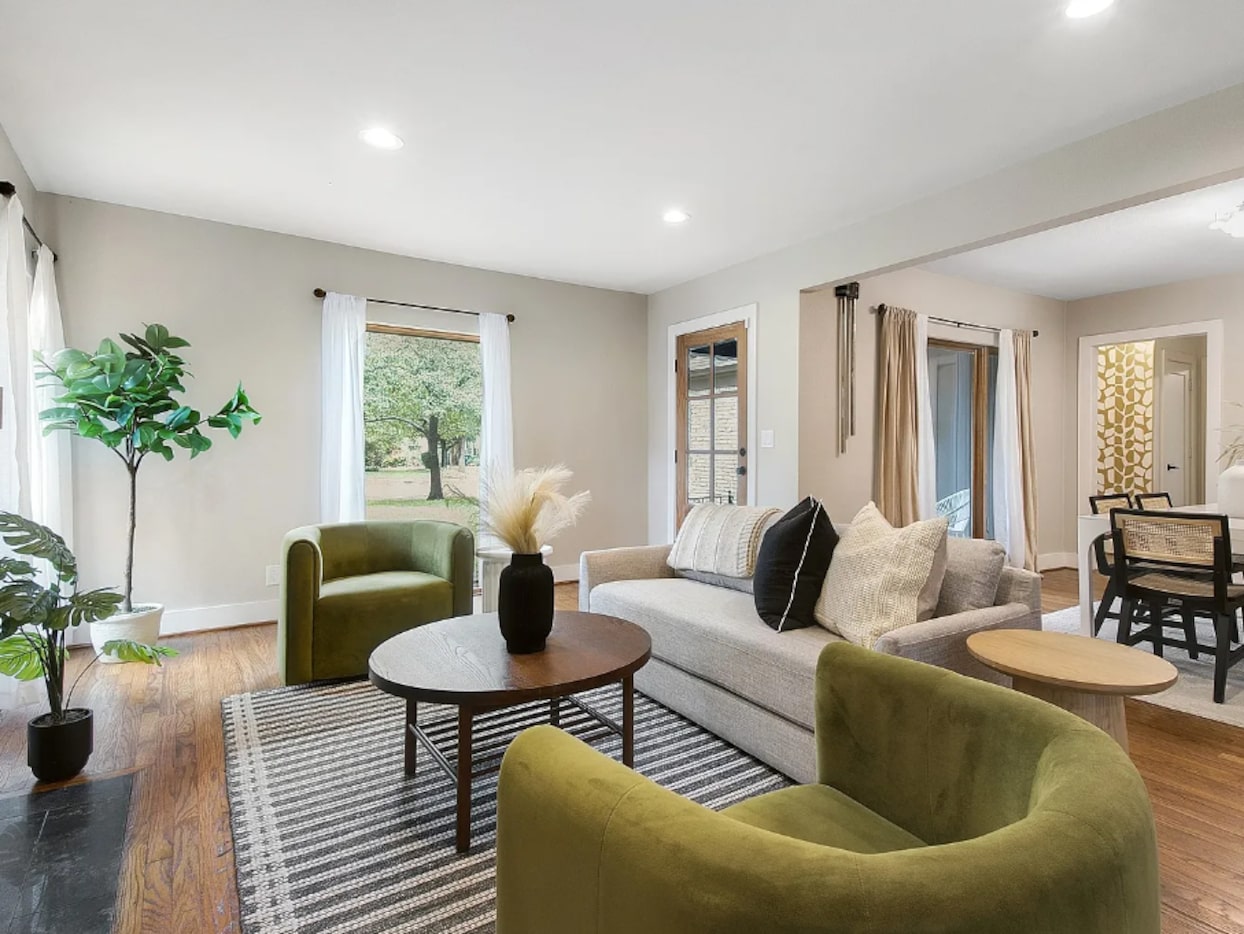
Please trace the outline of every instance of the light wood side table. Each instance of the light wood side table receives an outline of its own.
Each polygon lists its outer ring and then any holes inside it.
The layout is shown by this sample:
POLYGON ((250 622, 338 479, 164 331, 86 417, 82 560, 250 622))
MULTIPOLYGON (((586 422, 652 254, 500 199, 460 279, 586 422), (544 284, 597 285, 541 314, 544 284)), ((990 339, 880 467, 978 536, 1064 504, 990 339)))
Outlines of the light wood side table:
POLYGON ((1158 693, 1175 683, 1179 672, 1170 662, 1137 649, 1094 638, 1063 633, 1028 630, 992 630, 975 633, 967 638, 967 648, 974 657, 987 666, 1012 677, 1014 689, 1046 701, 1074 713, 1108 733, 1126 750, 1128 743, 1124 697, 1158 693))

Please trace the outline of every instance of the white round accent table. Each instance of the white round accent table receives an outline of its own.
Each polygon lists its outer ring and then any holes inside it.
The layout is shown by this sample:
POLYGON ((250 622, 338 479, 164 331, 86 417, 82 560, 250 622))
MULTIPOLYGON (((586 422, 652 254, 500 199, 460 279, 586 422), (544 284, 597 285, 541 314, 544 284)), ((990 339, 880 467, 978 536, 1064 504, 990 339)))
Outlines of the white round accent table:
MULTIPOLYGON (((481 612, 486 613, 497 612, 500 571, 509 563, 513 553, 511 549, 504 547, 478 549, 476 554, 481 563, 480 581, 482 601, 481 612)), ((544 545, 540 551, 546 560, 552 552, 552 545, 544 545)))

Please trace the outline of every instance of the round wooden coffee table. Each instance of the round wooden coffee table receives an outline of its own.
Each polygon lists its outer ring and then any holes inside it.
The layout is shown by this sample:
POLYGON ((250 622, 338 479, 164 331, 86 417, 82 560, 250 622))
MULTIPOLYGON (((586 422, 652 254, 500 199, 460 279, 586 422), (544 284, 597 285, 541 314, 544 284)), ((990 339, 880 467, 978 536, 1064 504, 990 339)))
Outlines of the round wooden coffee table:
POLYGON ((404 738, 406 775, 414 775, 418 744, 422 743, 431 758, 457 782, 456 847, 464 853, 470 846, 471 785, 474 777, 488 773, 473 771, 473 717, 478 713, 540 700, 550 700, 550 723, 559 726, 562 697, 622 736, 622 762, 633 766, 633 675, 650 657, 651 641, 646 631, 632 623, 605 615, 579 612, 557 612, 544 651, 516 656, 507 652, 496 613, 459 617, 422 625, 389 639, 376 648, 369 659, 369 678, 378 689, 406 699, 404 738), (417 703, 421 701, 458 706, 457 755, 452 764, 417 723, 417 703), (622 723, 618 723, 571 695, 619 681, 622 689, 622 723))
POLYGON ((993 630, 975 633, 967 638, 967 648, 976 659, 995 670, 1011 675, 1016 690, 1044 700, 1078 715, 1112 735, 1126 751, 1128 744, 1124 697, 1157 693, 1173 685, 1178 677, 1177 669, 1164 659, 1130 647, 1080 635, 1032 630, 993 630))

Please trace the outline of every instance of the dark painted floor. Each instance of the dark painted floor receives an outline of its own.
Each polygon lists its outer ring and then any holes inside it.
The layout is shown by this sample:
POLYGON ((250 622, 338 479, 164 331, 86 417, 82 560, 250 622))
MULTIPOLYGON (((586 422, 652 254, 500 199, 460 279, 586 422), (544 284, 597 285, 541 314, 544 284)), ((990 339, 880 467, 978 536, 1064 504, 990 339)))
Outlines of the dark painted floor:
POLYGON ((0 799, 0 933, 29 934, 108 934, 112 927, 133 776, 126 776, 89 782, 42 793, 0 799))

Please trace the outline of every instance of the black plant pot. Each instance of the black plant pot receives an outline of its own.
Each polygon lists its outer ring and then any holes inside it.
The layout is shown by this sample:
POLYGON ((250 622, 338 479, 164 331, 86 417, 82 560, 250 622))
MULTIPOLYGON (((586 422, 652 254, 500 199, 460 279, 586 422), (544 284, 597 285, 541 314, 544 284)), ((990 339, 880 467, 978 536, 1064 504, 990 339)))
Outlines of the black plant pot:
POLYGON ((507 650, 513 654, 526 654, 542 651, 552 627, 554 611, 554 580, 552 570, 543 563, 543 554, 522 554, 514 553, 509 565, 501 570, 498 595, 498 611, 501 632, 506 642, 507 650))
POLYGON ((85 766, 93 750, 93 713, 90 709, 71 708, 64 711, 64 719, 58 723, 53 721, 52 714, 44 714, 29 721, 27 730, 28 764, 34 774, 40 781, 49 782, 61 781, 77 775, 85 766))

